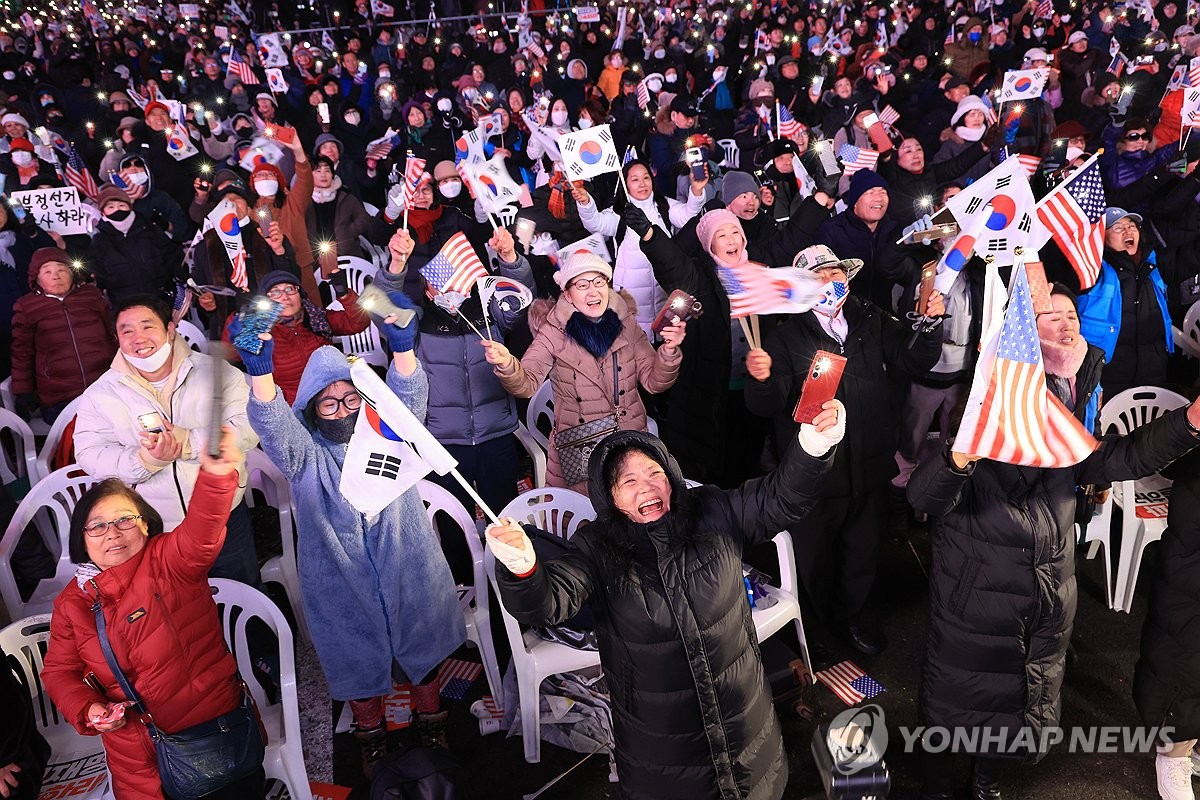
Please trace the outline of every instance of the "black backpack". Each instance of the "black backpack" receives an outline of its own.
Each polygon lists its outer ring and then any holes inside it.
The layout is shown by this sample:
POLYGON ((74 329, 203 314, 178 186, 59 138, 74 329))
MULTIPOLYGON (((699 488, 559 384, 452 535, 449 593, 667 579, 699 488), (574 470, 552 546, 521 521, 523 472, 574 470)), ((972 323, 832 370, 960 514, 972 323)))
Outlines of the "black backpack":
POLYGON ((376 766, 376 773, 371 784, 370 800, 464 800, 468 798, 466 769, 459 759, 444 750, 417 746, 412 746, 390 754, 376 766))

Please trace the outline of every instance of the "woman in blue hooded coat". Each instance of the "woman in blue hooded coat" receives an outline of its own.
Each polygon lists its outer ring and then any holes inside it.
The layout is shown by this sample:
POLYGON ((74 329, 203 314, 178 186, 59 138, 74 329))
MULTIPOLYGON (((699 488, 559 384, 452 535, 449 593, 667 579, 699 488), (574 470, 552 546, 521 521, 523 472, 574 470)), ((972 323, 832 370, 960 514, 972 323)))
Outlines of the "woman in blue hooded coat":
MULTIPOLYGON (((303 603, 312 638, 333 699, 350 702, 367 777, 387 750, 382 697, 391 691, 394 679, 411 682, 417 726, 427 744, 442 744, 445 712, 439 711, 439 695, 435 680, 438 665, 465 641, 465 629, 455 590, 455 582, 416 488, 410 488, 372 519, 361 513, 340 494, 341 469, 362 401, 351 380, 348 359, 333 346, 320 347, 313 353, 301 378, 294 404, 289 408, 271 376, 272 344, 268 337, 260 354, 237 350, 253 380, 248 416, 269 457, 288 479, 298 511, 297 561, 303 603)), ((418 419, 425 419, 429 382, 413 351, 417 325, 415 317, 403 328, 388 323, 380 326, 394 355, 385 382, 418 419)), ((392 293, 393 302, 404 307, 413 306, 403 294, 392 293)), ((234 342, 242 324, 239 317, 229 327, 234 342)))

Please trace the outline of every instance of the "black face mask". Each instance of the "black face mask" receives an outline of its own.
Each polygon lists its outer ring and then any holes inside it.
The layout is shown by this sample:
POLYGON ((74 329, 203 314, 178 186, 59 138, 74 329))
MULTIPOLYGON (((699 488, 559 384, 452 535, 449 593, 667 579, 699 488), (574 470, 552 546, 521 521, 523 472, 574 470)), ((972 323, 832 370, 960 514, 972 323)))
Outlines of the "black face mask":
POLYGON ((357 411, 345 417, 337 419, 329 419, 317 416, 314 421, 318 431, 323 437, 332 442, 345 444, 349 442, 355 428, 359 412, 357 411))
POLYGON ((132 212, 130 209, 120 209, 104 216, 109 220, 118 223, 122 222, 129 217, 132 212))

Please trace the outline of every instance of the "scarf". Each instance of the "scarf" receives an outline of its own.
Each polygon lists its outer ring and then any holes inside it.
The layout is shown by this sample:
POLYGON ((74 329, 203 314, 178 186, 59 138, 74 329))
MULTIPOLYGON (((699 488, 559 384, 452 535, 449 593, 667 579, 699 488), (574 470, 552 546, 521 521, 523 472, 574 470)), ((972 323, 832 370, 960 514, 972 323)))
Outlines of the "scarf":
POLYGON ((336 197, 337 193, 342 186, 340 177, 335 176, 330 188, 320 188, 314 187, 312 194, 313 202, 318 204, 332 202, 336 197))
POLYGON ((620 318, 612 308, 608 308, 595 322, 580 311, 573 312, 565 327, 565 331, 569 337, 596 358, 600 358, 607 353, 621 333, 622 325, 620 318))
POLYGON ((409 227, 415 232, 417 241, 422 244, 428 244, 434 235, 434 225, 442 215, 444 207, 439 205, 433 208, 427 209, 410 208, 408 212, 409 227))
POLYGON ((563 220, 567 219, 566 208, 566 192, 568 188, 567 180, 561 171, 556 169, 548 181, 550 192, 548 202, 548 209, 555 219, 563 220))
POLYGON ((1044 340, 1040 342, 1046 371, 1048 375, 1071 379, 1075 377, 1087 354, 1087 341, 1077 335, 1074 345, 1070 346, 1044 340))
POLYGON ((313 332, 328 339, 332 339, 333 334, 325 310, 317 306, 306 298, 302 300, 302 306, 308 326, 313 332))
POLYGON ((85 562, 76 566, 75 580, 80 590, 86 590, 86 586, 88 582, 101 573, 102 570, 92 562, 85 562))
POLYGON ((14 258, 11 253, 11 249, 15 244, 16 239, 15 232, 11 231, 0 231, 0 264, 10 269, 14 269, 16 267, 14 258))

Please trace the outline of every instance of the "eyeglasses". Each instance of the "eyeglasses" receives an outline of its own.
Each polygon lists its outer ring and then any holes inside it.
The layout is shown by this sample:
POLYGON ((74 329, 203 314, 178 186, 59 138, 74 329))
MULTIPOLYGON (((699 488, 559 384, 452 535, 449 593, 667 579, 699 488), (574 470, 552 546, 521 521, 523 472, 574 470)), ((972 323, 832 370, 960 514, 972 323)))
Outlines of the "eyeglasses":
POLYGON ((317 402, 316 407, 317 412, 324 417, 331 417, 338 412, 339 407, 344 405, 347 410, 351 412, 357 411, 362 405, 362 396, 357 392, 351 392, 340 398, 327 397, 322 399, 317 402))
POLYGON ((578 291, 585 291, 590 288, 600 288, 607 285, 608 279, 601 275, 591 279, 582 279, 574 281, 570 284, 572 288, 578 291))
POLYGON ((145 164, 143 160, 139 158, 132 158, 127 162, 126 166, 131 167, 145 169, 145 164))
POLYGON ((1136 132, 1128 133, 1123 137, 1125 141, 1134 141, 1149 140, 1150 136, 1148 133, 1136 132))
POLYGON ((272 288, 266 295, 271 299, 280 300, 292 296, 298 293, 300 287, 290 284, 283 284, 272 288))
POLYGON ((105 535, 110 525, 114 526, 119 530, 126 531, 134 529, 137 525, 137 521, 143 518, 141 515, 127 515, 111 521, 95 523, 91 525, 84 527, 83 532, 90 538, 99 538, 105 535))
POLYGON ((1120 234, 1136 231, 1138 230, 1136 223, 1128 222, 1119 223, 1109 227, 1107 230, 1120 234))

